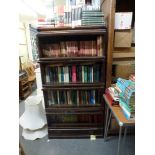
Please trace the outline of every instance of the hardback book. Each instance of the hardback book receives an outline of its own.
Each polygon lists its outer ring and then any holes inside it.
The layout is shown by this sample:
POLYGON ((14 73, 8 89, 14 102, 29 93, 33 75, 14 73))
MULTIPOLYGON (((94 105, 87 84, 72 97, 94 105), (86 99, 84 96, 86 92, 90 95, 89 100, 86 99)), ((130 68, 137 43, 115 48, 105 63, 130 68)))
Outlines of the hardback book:
POLYGON ((61 68, 62 67, 58 66, 58 82, 61 83, 61 68))
POLYGON ((74 64, 72 67, 72 82, 76 82, 76 66, 74 64))
POLYGON ((84 66, 82 66, 82 82, 84 82, 84 66))
POLYGON ((95 104, 95 92, 96 91, 92 90, 90 92, 90 104, 93 105, 95 104))
POLYGON ((79 82, 82 82, 82 66, 80 64, 78 67, 78 74, 79 82))
POLYGON ((60 47, 61 49, 60 56, 64 57, 68 55, 65 54, 67 54, 66 49, 66 43, 64 42, 60 42, 60 47))
POLYGON ((76 91, 77 95, 76 94, 77 97, 77 105, 79 105, 79 90, 76 91))
POLYGON ((50 82, 49 70, 49 66, 48 65, 45 69, 46 74, 45 75, 45 79, 47 83, 50 82))
POLYGON ((64 69, 63 68, 65 67, 61 66, 60 68, 61 72, 61 82, 64 82, 64 69))
POLYGON ((84 66, 84 82, 87 82, 87 71, 88 67, 86 66, 84 66))
POLYGON ((111 95, 108 88, 105 90, 105 94, 109 102, 112 106, 115 105, 119 105, 119 101, 114 100, 114 99, 111 95))
POLYGON ((69 82, 72 82, 72 66, 68 66, 69 74, 69 82))

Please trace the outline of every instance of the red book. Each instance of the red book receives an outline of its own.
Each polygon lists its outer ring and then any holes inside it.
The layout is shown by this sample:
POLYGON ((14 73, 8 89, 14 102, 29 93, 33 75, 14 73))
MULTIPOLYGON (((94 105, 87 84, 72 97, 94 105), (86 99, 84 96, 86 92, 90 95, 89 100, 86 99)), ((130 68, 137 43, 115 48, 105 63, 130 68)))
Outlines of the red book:
POLYGON ((114 100, 110 94, 108 89, 106 89, 105 94, 108 100, 111 105, 118 105, 120 103, 115 101, 114 100))
POLYGON ((76 82, 76 66, 74 64, 72 67, 72 82, 76 82))

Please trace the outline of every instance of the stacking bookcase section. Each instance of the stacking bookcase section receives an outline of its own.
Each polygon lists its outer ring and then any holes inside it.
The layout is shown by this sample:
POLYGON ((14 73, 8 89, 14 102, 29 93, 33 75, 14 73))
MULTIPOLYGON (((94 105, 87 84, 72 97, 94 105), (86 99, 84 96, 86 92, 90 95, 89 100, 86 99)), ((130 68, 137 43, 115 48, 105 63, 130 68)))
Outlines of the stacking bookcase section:
POLYGON ((98 26, 99 27, 79 27, 74 29, 70 28, 42 29, 43 30, 38 29, 37 40, 39 52, 39 59, 41 71, 42 82, 46 113, 48 125, 48 134, 49 138, 62 138, 66 137, 70 138, 83 137, 90 137, 90 135, 95 135, 99 137, 103 137, 104 125, 104 107, 102 99, 102 95, 105 89, 106 58, 107 38, 107 33, 106 28, 98 26))

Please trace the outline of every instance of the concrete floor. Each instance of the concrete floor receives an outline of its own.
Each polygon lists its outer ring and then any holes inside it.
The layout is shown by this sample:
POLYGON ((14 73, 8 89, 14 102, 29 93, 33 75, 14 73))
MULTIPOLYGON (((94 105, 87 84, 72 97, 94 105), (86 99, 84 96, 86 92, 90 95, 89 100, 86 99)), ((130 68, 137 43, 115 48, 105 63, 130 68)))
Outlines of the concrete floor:
MULTIPOLYGON (((22 136, 22 128, 20 125, 19 130, 19 140, 21 144, 22 145, 26 155, 115 155, 117 154, 118 136, 116 136, 110 137, 108 141, 104 143, 104 139, 100 138, 101 139, 97 139, 94 141, 89 140, 91 139, 54 139, 48 140, 48 138, 47 136, 41 139, 40 139, 33 141, 25 140, 22 136)), ((124 155, 134 155, 135 153, 135 136, 131 135, 133 136, 129 135, 131 136, 127 136, 126 140, 125 153, 121 154, 124 155)), ((24 111, 24 102, 20 102, 19 107, 19 113, 20 117, 23 113, 24 111)), ((34 93, 31 95, 35 95, 35 91, 34 93)))

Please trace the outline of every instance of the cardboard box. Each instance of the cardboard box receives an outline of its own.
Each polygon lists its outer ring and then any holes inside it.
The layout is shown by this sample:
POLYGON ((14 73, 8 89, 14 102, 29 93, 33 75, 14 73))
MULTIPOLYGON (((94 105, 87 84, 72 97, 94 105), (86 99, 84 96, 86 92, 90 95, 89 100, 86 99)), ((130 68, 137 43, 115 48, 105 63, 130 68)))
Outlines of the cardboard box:
POLYGON ((135 72, 135 64, 124 64, 120 65, 115 65, 115 69, 114 73, 115 71, 115 76, 116 78, 120 77, 125 79, 129 79, 130 74, 134 74, 135 72))
POLYGON ((130 30, 126 30, 128 31, 115 31, 114 42, 114 47, 131 47, 132 39, 132 31, 130 30))
POLYGON ((115 13, 115 27, 113 28, 121 30, 120 29, 122 30, 123 29, 131 29, 132 19, 132 17, 133 13, 131 12, 117 12, 119 13, 115 13))

